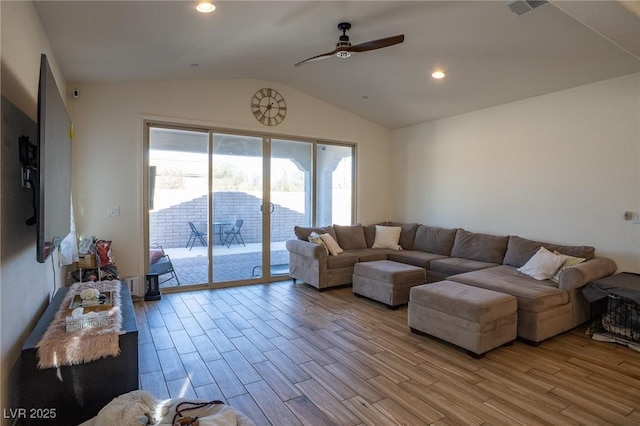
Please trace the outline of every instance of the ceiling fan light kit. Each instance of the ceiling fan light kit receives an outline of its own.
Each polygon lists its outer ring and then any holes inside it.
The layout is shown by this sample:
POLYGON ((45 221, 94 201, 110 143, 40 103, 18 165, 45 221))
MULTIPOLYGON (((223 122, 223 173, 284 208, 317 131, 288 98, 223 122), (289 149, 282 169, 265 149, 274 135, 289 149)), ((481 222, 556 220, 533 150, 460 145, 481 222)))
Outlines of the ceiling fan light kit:
POLYGON ((354 53, 360 53, 379 49, 401 43, 404 41, 404 35, 399 35, 391 37, 370 41, 353 46, 350 41, 349 36, 345 33, 351 28, 351 24, 347 22, 338 23, 338 28, 342 33, 337 44, 335 49, 333 51, 324 53, 316 56, 311 57, 295 64, 295 66, 299 66, 309 62, 325 59, 334 55, 342 59, 349 58, 354 53))

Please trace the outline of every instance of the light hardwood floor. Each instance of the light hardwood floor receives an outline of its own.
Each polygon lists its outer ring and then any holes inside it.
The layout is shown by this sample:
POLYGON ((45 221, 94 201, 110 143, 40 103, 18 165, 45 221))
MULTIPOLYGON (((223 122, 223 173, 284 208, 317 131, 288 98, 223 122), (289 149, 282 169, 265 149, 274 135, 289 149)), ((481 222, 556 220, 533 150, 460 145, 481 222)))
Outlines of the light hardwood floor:
POLYGON ((414 425, 550 424, 555 425, 640 425, 640 353, 616 344, 593 341, 580 328, 531 347, 521 342, 494 350, 478 361, 463 351, 440 341, 411 333, 406 323, 407 307, 393 311, 373 301, 353 296, 351 287, 320 292, 304 284, 288 282, 163 295, 161 301, 135 303, 139 331, 140 385, 158 398, 180 397, 222 400, 244 412, 258 425, 389 425, 393 424, 414 425))

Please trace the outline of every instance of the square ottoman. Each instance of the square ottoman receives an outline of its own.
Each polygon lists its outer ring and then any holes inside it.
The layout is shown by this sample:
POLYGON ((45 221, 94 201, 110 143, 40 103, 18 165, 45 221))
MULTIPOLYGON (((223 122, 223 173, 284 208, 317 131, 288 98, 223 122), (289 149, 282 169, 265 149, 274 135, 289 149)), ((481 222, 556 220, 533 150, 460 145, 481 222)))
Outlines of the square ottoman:
POLYGON ((514 296, 446 280, 434 283, 418 286, 411 289, 408 310, 408 324, 412 332, 433 336, 463 348, 473 357, 480 358, 488 351, 515 340, 517 332, 517 300, 514 296))
POLYGON ((386 304, 389 308, 396 309, 401 305, 408 303, 409 299, 409 291, 413 286, 424 284, 426 280, 426 270, 423 268, 391 261, 387 260, 378 260, 380 261, 361 262, 354 265, 353 286, 353 290, 354 294, 370 298, 379 302, 386 304))

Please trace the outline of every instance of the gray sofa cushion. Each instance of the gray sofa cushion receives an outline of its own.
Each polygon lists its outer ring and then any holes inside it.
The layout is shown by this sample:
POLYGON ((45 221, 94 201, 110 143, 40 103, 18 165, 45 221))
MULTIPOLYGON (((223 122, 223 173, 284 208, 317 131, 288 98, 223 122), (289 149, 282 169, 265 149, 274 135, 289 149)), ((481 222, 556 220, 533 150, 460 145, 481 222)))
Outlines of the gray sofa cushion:
POLYGON ((413 248, 414 250, 446 256, 450 256, 454 243, 457 231, 457 228, 449 229, 434 227, 423 225, 419 225, 416 231, 413 248))
POLYGON ((413 248, 416 231, 418 227, 418 223, 406 223, 388 222, 387 226, 401 226, 401 232, 399 241, 399 245, 405 250, 412 250, 413 248))
POLYGON ((363 249, 367 248, 363 226, 362 224, 343 226, 334 224, 333 227, 337 238, 337 242, 343 250, 359 249, 363 249))
POLYGON ((453 275, 489 268, 494 267, 499 265, 499 263, 493 263, 474 260, 461 258, 442 258, 442 259, 431 260, 429 267, 430 271, 440 277, 449 277, 453 275))
POLYGON ((590 246, 568 246, 552 244, 525 239, 517 236, 510 236, 503 264, 518 267, 523 266, 541 247, 545 247, 549 251, 556 251, 571 256, 584 258, 588 260, 595 257, 595 248, 590 246))
POLYGON ((555 283, 549 280, 539 281, 525 275, 518 273, 515 267, 504 265, 449 277, 449 280, 500 292, 517 297, 519 310, 538 312, 546 311, 555 307, 569 302, 569 294, 565 291, 557 288, 555 283))
POLYGON ((453 247, 451 253, 451 257, 460 258, 498 264, 502 264, 507 247, 509 237, 505 236, 496 236, 487 234, 475 233, 470 232, 463 229, 458 229, 456 235, 453 247))
POLYGON ((327 256, 327 269, 336 269, 340 268, 353 267, 359 260, 357 255, 347 252, 343 252, 338 255, 334 256, 327 256))
POLYGON ((332 226, 323 227, 319 228, 307 227, 294 226, 294 233, 298 239, 308 241, 309 235, 313 232, 320 234, 328 233, 336 240, 336 234, 332 226))
POLYGON ((350 249, 347 253, 358 257, 359 262, 367 262, 381 260, 387 260, 387 254, 385 250, 372 249, 368 248, 363 249, 350 249))
POLYGON ((426 269, 430 269, 430 263, 434 260, 446 258, 446 256, 437 254, 413 250, 400 250, 396 251, 388 250, 387 255, 389 260, 402 263, 421 267, 426 269))

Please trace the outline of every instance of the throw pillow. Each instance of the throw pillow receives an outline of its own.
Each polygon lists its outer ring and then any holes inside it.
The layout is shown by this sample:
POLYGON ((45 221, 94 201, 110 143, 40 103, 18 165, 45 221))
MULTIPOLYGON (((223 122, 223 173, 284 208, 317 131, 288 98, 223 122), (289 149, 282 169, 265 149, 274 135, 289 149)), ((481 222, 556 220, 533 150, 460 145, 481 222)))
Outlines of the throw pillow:
POLYGON ((163 250, 159 249, 150 249, 150 258, 149 263, 151 264, 155 263, 160 259, 165 256, 165 254, 163 250))
POLYGON ((318 233, 314 232, 313 232, 308 236, 308 241, 315 244, 323 246, 327 254, 329 254, 329 251, 326 245, 318 233))
POLYGON ((325 245, 331 255, 337 255, 343 252, 343 250, 338 244, 334 238, 329 234, 325 234, 321 234, 319 237, 321 238, 325 245))
POLYGON ((402 230, 400 234, 399 244, 403 249, 408 250, 413 250, 413 248, 417 227, 418 229, 418 224, 416 223, 389 222, 385 225, 390 226, 399 226, 402 230))
POLYGON ((554 255, 555 254, 563 258, 563 263, 551 279, 553 281, 557 283, 559 282, 559 278, 562 271, 568 268, 572 267, 585 261, 587 258, 577 257, 571 256, 563 254, 557 251, 554 251, 554 255))
POLYGON ((402 248, 399 244, 400 235, 402 230, 402 227, 388 226, 384 226, 376 225, 376 230, 374 242, 371 248, 377 248, 397 250, 401 250, 402 248))
POLYGON ((557 271, 562 265, 564 261, 564 258, 551 252, 543 247, 542 247, 522 266, 516 270, 535 279, 540 280, 544 280, 552 278, 557 271))

